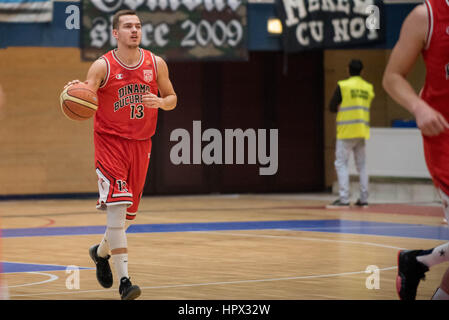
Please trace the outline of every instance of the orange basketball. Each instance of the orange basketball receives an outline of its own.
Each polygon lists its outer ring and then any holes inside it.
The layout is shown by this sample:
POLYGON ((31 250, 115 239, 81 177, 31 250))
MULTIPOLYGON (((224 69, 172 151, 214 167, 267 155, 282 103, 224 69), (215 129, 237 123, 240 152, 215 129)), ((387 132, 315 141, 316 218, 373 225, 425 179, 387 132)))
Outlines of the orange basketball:
POLYGON ((60 101, 61 109, 64 115, 70 119, 75 120, 85 120, 90 118, 94 115, 97 110, 98 106, 98 99, 97 94, 93 91, 84 83, 78 83, 68 87, 64 89, 60 96, 60 101))

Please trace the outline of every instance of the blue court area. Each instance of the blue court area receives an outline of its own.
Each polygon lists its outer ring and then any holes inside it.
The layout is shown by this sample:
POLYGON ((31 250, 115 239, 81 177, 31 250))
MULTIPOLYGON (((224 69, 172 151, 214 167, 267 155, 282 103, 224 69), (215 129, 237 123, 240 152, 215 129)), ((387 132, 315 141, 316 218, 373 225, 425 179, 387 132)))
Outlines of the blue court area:
MULTIPOLYGON (((284 220, 280 221, 251 221, 188 223, 148 224, 140 224, 130 226, 127 233, 150 233, 183 232, 228 231, 251 230, 272 230, 276 229, 300 231, 319 232, 384 236, 441 240, 449 240, 449 228, 446 226, 431 226, 419 224, 386 223, 378 222, 347 220, 284 220)), ((70 236, 100 234, 104 234, 105 230, 105 226, 78 226, 76 227, 21 228, 9 229, 2 229, 2 237, 6 238, 23 237, 50 236, 70 236)))
MULTIPOLYGON (((2 269, 2 273, 12 273, 29 272, 33 272, 56 271, 63 271, 67 270, 68 266, 55 265, 39 264, 26 263, 14 262, 1 262, 2 269)), ((80 270, 85 269, 93 269, 91 268, 85 268, 79 267, 80 270)))
MULTIPOLYGON (((388 223, 350 220, 284 220, 280 221, 207 222, 203 223, 180 223, 158 224, 139 224, 130 226, 127 233, 157 233, 180 232, 201 232, 224 231, 265 230, 282 230, 352 234, 431 239, 438 240, 449 240, 449 228, 445 226, 432 226, 417 224, 388 223)), ((49 236, 76 236, 81 235, 104 234, 105 226, 80 226, 75 227, 22 228, 2 229, 2 237, 7 238, 49 236)), ((66 270, 67 266, 23 263, 15 262, 3 262, 3 273, 31 272, 62 271, 66 270)))

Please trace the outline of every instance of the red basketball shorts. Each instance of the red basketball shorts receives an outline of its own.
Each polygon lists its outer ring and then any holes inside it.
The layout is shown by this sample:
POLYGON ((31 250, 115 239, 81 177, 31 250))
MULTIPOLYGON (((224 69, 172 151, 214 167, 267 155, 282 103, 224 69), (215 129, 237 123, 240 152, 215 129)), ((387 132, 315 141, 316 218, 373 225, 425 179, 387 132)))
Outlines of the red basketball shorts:
POLYGON ((147 140, 132 140, 112 135, 94 132, 95 160, 98 179, 99 197, 96 208, 105 210, 108 205, 113 205, 124 204, 128 206, 127 211, 127 220, 134 220, 141 198, 147 174, 151 149, 151 139, 147 140))

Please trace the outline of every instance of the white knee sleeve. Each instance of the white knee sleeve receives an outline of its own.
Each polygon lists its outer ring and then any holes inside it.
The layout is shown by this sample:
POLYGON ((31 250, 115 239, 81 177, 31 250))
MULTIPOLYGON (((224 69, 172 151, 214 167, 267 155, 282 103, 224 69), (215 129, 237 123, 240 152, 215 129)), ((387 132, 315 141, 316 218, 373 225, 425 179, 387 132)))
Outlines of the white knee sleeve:
POLYGON ((125 230, 126 210, 126 206, 122 205, 107 206, 107 225, 106 236, 109 246, 111 250, 119 248, 127 248, 127 240, 125 230))
POLYGON ((112 228, 108 227, 106 231, 108 244, 109 244, 110 250, 112 250, 120 248, 127 248, 127 240, 125 230, 124 228, 112 228))
POLYGON ((111 205, 107 207, 107 227, 116 228, 124 228, 125 224, 126 216, 126 206, 124 205, 111 205))

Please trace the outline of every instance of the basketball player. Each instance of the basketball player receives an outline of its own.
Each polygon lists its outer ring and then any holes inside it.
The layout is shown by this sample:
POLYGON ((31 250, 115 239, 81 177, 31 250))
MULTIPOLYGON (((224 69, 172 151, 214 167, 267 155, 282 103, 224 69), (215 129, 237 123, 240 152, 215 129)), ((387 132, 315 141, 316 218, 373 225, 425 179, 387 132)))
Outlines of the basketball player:
MULTIPOLYGON (((418 126, 423 136, 424 152, 426 163, 435 185, 441 192, 446 220, 449 216, 448 200, 449 185, 449 81, 449 2, 440 0, 426 0, 424 4, 418 5, 407 17, 403 24, 399 39, 393 50, 383 77, 383 86, 392 98, 414 115, 418 126), (426 67, 425 85, 420 95, 416 94, 406 78, 421 53, 426 67)), ((427 271, 435 265, 449 260, 449 242, 428 250, 419 250, 399 251, 398 256, 398 271, 396 286, 400 300, 414 300, 420 280, 424 278, 427 271)), ((436 291, 432 299, 449 299, 449 269, 443 277, 440 287, 436 291)))
MULTIPOLYGON (((133 300, 141 294, 140 288, 131 283, 128 273, 128 256, 126 230, 129 224, 136 216, 146 177, 151 149, 151 140, 156 128, 158 109, 171 110, 176 107, 177 97, 170 80, 167 65, 163 59, 139 47, 141 39, 141 21, 134 10, 123 10, 116 13, 113 18, 113 35, 117 40, 117 48, 108 52, 93 63, 89 69, 85 83, 96 92, 100 103, 94 119, 94 138, 96 170, 98 176, 99 198, 96 208, 107 210, 107 229, 100 244, 92 246, 89 250, 90 255, 96 265, 97 279, 102 286, 108 288, 114 283, 108 260, 111 256, 120 283, 119 292, 122 300, 133 300)), ((70 85, 80 82, 76 80, 68 83, 70 85)))

